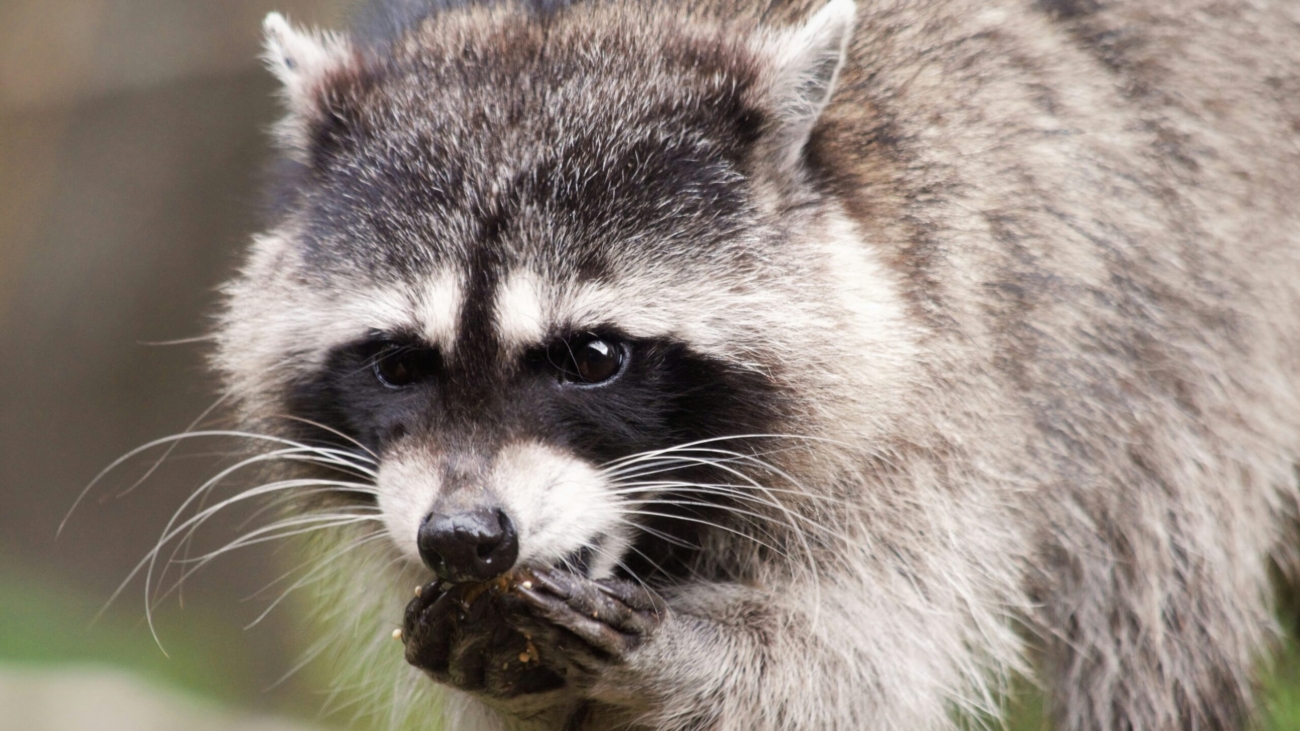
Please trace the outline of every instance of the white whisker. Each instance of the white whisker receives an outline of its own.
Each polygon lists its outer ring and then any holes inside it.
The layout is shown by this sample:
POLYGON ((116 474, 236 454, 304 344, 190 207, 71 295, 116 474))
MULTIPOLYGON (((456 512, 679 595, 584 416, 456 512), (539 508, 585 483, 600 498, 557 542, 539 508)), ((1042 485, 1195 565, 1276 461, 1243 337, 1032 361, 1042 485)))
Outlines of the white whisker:
MULTIPOLYGON (((625 495, 658 495, 654 498, 632 502, 637 505, 674 504, 718 509, 741 518, 748 523, 758 521, 760 529, 769 540, 778 542, 772 532, 760 528, 776 518, 800 545, 806 561, 795 562, 789 553, 767 546, 797 565, 806 566, 816 597, 820 597, 820 575, 808 533, 811 525, 818 534, 842 541, 850 539, 826 524, 791 508, 781 497, 827 501, 840 506, 852 507, 849 503, 808 490, 794 477, 764 458, 799 448, 797 445, 757 452, 747 453, 721 447, 720 443, 760 439, 838 443, 833 440, 795 435, 756 434, 712 438, 666 448, 650 450, 607 462, 602 467, 602 473, 615 482, 617 494, 625 495), (711 494, 774 509, 780 517, 766 515, 734 506, 724 506, 711 503, 694 504, 664 495, 659 492, 711 494), (643 478, 674 473, 691 468, 708 468, 737 480, 737 484, 699 483, 669 479, 647 480, 643 478), (748 473, 755 468, 788 484, 794 489, 768 487, 748 473)), ((661 517, 704 522, 682 516, 665 515, 661 517)), ((753 536, 732 530, 765 546, 753 536)), ((712 524, 716 528, 730 530, 724 526, 712 524)))
MULTIPOLYGON (((704 519, 637 509, 622 512, 626 515, 645 517, 658 517, 673 520, 680 520, 698 524, 724 531, 741 537, 754 542, 786 558, 790 558, 787 553, 753 536, 725 525, 704 519)), ((634 523, 634 527, 642 527, 634 523)))
POLYGON ((379 520, 379 515, 376 511, 371 514, 332 513, 318 514, 311 514, 305 517, 286 519, 251 531, 220 548, 190 559, 172 561, 173 564, 182 565, 193 563, 205 563, 218 556, 241 547, 300 534, 304 531, 279 532, 286 528, 295 528, 299 526, 334 525, 348 525, 353 523, 379 520))
POLYGON ((269 414, 270 418, 277 418, 294 421, 312 426, 344 439, 349 442, 355 445, 363 451, 377 463, 380 456, 367 447, 357 439, 334 428, 316 421, 293 415, 275 413, 277 414, 269 414))
POLYGON ((351 467, 358 467, 356 463, 348 461, 343 457, 361 459, 378 464, 368 456, 339 450, 312 446, 293 440, 274 436, 235 430, 205 430, 180 433, 157 439, 132 449, 105 467, 91 480, 74 501, 67 514, 61 522, 56 534, 60 534, 76 509, 93 488, 101 482, 106 476, 131 459, 154 448, 172 445, 188 439, 213 438, 236 438, 260 441, 287 446, 304 452, 324 455, 338 460, 340 465, 351 467))
POLYGON ((703 445, 729 441, 734 441, 752 439, 761 439, 811 441, 827 443, 852 449, 852 444, 822 437, 791 434, 742 434, 708 438, 663 448, 646 451, 608 461, 602 465, 602 469, 609 469, 623 464, 690 449, 703 445))
POLYGON ((668 469, 674 469, 670 466, 683 461, 689 461, 697 463, 701 461, 726 463, 735 462, 744 462, 754 464, 765 469, 772 467, 769 463, 758 458, 762 457, 794 451, 800 447, 788 447, 751 453, 745 453, 713 448, 697 448, 674 450, 665 454, 655 455, 652 459, 625 463, 613 469, 606 469, 601 473, 609 476, 622 478, 628 474, 651 474, 664 471, 664 466, 669 465, 668 469), (648 473, 633 469, 654 470, 648 473), (717 459, 706 455, 723 455, 717 459))
POLYGON ((145 605, 151 610, 180 588, 183 581, 216 558, 235 550, 253 545, 279 540, 309 533, 320 530, 368 522, 378 522, 379 518, 375 516, 346 516, 339 514, 331 514, 292 521, 282 521, 241 537, 207 554, 184 561, 188 566, 176 582, 171 587, 155 596, 145 605))
POLYGON ((244 627, 250 629, 262 621, 293 592, 318 580, 332 564, 344 555, 376 540, 386 538, 387 534, 381 529, 366 534, 361 538, 343 546, 328 554, 321 560, 310 560, 301 564, 293 570, 276 579, 254 595, 256 596, 311 563, 317 563, 314 568, 287 588, 256 618, 244 627))

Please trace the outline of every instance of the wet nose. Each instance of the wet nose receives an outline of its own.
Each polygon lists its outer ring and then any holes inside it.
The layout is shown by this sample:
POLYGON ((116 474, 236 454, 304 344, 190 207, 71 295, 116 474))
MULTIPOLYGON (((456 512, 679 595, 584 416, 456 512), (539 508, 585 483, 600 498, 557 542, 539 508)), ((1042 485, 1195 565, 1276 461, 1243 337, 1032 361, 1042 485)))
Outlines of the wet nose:
POLYGON ((456 582, 483 581, 497 577, 510 569, 518 558, 518 542, 516 529, 505 510, 484 508, 447 515, 432 512, 421 524, 418 535, 418 547, 423 562, 441 577, 456 582))

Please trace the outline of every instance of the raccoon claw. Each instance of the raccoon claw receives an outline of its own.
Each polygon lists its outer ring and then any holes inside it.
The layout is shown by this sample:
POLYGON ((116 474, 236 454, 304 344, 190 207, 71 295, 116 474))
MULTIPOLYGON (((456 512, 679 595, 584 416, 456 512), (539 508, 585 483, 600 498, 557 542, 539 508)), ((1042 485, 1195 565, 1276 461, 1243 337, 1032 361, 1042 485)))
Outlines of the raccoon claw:
POLYGON ((505 699, 554 690, 563 685, 564 679, 552 669, 541 665, 531 639, 504 621, 491 605, 500 598, 488 593, 468 594, 459 587, 441 590, 436 582, 425 587, 407 606, 401 635, 407 662, 423 671, 436 681, 467 691, 505 699))
POLYGON ((449 625, 453 609, 447 593, 441 590, 437 581, 422 588, 421 592, 407 604, 400 638, 404 645, 406 659, 409 663, 434 675, 447 671, 451 634, 449 625))
POLYGON ((594 581, 558 571, 535 571, 531 588, 520 586, 514 591, 538 619, 566 631, 556 641, 561 651, 580 664, 587 665, 596 662, 620 661, 644 642, 661 623, 666 615, 666 606, 652 592, 636 584, 619 580, 594 581))

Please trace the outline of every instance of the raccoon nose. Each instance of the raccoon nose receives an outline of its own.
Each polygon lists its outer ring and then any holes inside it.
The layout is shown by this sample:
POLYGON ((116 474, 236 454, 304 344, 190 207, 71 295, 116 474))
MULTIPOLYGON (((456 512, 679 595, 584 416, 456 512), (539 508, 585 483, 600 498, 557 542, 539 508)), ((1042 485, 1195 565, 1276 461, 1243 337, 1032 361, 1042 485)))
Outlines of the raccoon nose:
POLYGON ((417 541, 420 555, 424 563, 442 578, 455 582, 483 581, 497 577, 510 569, 518 557, 517 531, 506 512, 500 509, 476 509, 471 511, 448 515, 433 513, 426 517, 419 530, 417 541))

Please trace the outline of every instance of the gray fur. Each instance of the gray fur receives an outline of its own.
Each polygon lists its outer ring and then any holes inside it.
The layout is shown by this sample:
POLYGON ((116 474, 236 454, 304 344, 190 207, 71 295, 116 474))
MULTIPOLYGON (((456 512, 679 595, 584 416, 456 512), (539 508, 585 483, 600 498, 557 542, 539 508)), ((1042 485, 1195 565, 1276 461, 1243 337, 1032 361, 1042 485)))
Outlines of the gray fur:
MULTIPOLYGON (((689 572, 654 585, 667 605, 659 628, 626 656, 546 697, 510 701, 439 689, 386 646, 351 651, 372 682, 400 684, 410 714, 447 714, 449 728, 953 729, 957 711, 996 713, 1008 677, 1025 671, 1044 685, 1060 730, 1243 729, 1253 702, 1252 670, 1271 647, 1269 565, 1292 563, 1300 423, 1300 9, 1294 2, 874 0, 830 8, 830 32, 803 25, 822 4, 718 2, 454 7, 407 13, 381 41, 311 38, 270 20, 270 62, 285 81, 291 112, 279 135, 298 172, 283 183, 293 194, 274 231, 258 238, 242 275, 228 288, 216 362, 249 428, 277 431, 295 386, 323 368, 332 349, 373 329, 420 328, 459 364, 476 359, 494 373, 533 337, 599 319, 637 336, 671 338, 769 385, 771 441, 756 446, 784 477, 766 471, 760 530, 710 531, 689 572), (319 53, 294 64, 293 48, 319 53)), ((382 499, 393 541, 367 543, 339 567, 341 635, 360 617, 395 616, 422 575, 397 526, 442 488, 422 487, 467 453, 483 459, 479 480, 505 500, 528 501, 520 466, 493 461, 526 434, 527 418, 506 412, 474 422, 438 421, 383 455, 379 485, 418 503, 405 512, 382 499)), ((549 451, 558 472, 580 470, 549 451)))

